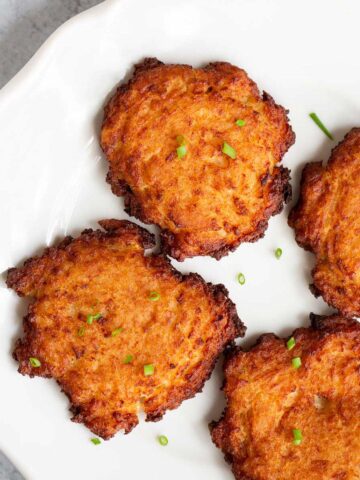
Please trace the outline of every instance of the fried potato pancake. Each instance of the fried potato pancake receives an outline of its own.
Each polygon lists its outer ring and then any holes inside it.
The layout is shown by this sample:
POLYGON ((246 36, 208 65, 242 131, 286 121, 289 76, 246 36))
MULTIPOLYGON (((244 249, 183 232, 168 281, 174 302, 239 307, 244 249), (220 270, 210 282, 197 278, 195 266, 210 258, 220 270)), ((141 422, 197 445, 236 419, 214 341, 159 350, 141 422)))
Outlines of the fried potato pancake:
POLYGON ((289 223, 295 230, 296 239, 299 245, 314 253, 316 257, 316 263, 312 272, 313 282, 311 288, 316 295, 322 295, 326 302, 337 309, 345 316, 360 316, 360 128, 354 128, 346 135, 344 140, 333 150, 328 163, 324 168, 320 162, 306 164, 302 174, 300 198, 297 204, 290 214, 289 223))
POLYGON ((210 255, 219 259, 244 241, 253 242, 264 235, 270 216, 280 212, 284 202, 290 197, 289 170, 278 165, 285 153, 294 141, 294 135, 288 122, 287 112, 266 93, 261 95, 256 85, 243 70, 224 62, 212 63, 203 68, 196 69, 186 65, 165 65, 156 59, 148 59, 136 66, 133 76, 127 84, 121 85, 106 107, 101 134, 101 144, 109 163, 108 181, 114 193, 125 198, 125 211, 144 222, 158 225, 162 229, 161 241, 164 252, 180 261, 187 257, 210 255))
POLYGON ((130 432, 137 424, 139 407, 145 412, 147 421, 159 421, 167 409, 174 409, 183 401, 199 392, 212 371, 215 361, 226 345, 245 330, 237 315, 234 304, 228 299, 226 289, 221 285, 208 284, 197 274, 182 275, 174 269, 165 257, 158 255, 144 256, 144 249, 154 246, 154 236, 129 221, 105 220, 99 223, 106 230, 86 230, 76 239, 68 237, 56 247, 46 249, 42 256, 27 260, 21 268, 10 269, 6 283, 20 295, 34 298, 24 321, 25 337, 17 342, 14 353, 21 374, 55 378, 71 402, 74 421, 83 423, 96 434, 107 440, 120 429, 130 432))
POLYGON ((255 346, 248 353, 238 348, 232 349, 225 363, 225 384, 224 389, 227 400, 227 406, 222 419, 211 425, 211 434, 214 442, 224 453, 237 480, 355 480, 360 478, 360 323, 340 316, 321 317, 311 314, 311 328, 298 328, 292 335, 296 345, 290 349, 291 343, 272 334, 262 335, 255 346), (291 361, 298 356, 301 360, 301 366, 295 369, 291 361))

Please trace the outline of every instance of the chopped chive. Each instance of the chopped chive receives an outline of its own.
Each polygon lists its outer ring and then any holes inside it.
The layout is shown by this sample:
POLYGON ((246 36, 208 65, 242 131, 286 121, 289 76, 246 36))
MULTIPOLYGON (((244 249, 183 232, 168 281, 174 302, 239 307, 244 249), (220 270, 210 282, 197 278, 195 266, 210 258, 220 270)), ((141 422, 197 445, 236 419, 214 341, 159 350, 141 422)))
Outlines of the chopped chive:
POLYGON ((160 445, 165 446, 168 444, 168 438, 164 435, 160 435, 159 437, 158 435, 158 440, 160 444, 160 445))
POLYGON ((146 376, 150 376, 154 374, 154 365, 152 364, 146 364, 148 365, 144 365, 144 375, 146 376))
POLYGON ((91 314, 87 315, 87 322, 90 326, 92 324, 94 320, 97 320, 101 318, 102 316, 102 314, 100 313, 98 313, 94 315, 91 314))
POLYGON ((222 152, 228 156, 233 159, 236 159, 236 152, 234 148, 230 146, 227 142, 224 142, 222 148, 222 152))
POLYGON ((85 327, 83 326, 81 326, 78 331, 77 334, 80 337, 84 336, 85 332, 85 327))
POLYGON ((246 126, 246 121, 241 119, 237 119, 239 120, 236 120, 235 124, 240 127, 244 126, 245 124, 246 126))
POLYGON ((243 273, 239 273, 237 276, 237 280, 240 285, 244 285, 245 283, 245 277, 243 273))
POLYGON ((294 429, 292 430, 293 436, 293 444, 296 445, 300 445, 302 442, 302 433, 300 429, 294 429))
POLYGON ((116 336, 124 330, 122 327, 118 327, 120 328, 115 329, 111 332, 111 336, 114 337, 116 336))
POLYGON ((101 440, 98 438, 91 438, 91 442, 95 445, 97 445, 101 444, 101 440))
POLYGON ((133 360, 133 355, 127 354, 129 355, 126 355, 123 361, 124 364, 128 364, 132 362, 133 360))
POLYGON ((154 291, 150 292, 149 296, 149 300, 154 301, 158 301, 160 298, 160 294, 158 292, 154 291))
POLYGON ((278 259, 280 259, 280 256, 281 258, 283 252, 281 248, 277 248, 274 253, 275 253, 275 257, 278 259))
POLYGON ((294 369, 298 369, 302 365, 301 358, 299 357, 294 357, 292 360, 292 365, 294 369))
POLYGON ((185 145, 186 141, 185 142, 185 137, 182 135, 178 135, 176 138, 176 140, 179 146, 185 145))
POLYGON ((184 158, 187 152, 187 150, 186 145, 181 145, 176 149, 178 158, 182 159, 183 158, 184 158))
POLYGON ((286 345, 288 350, 292 350, 295 347, 296 343, 295 339, 296 338, 292 337, 287 341, 286 345))
POLYGON ((29 361, 32 367, 37 368, 41 366, 41 363, 39 359, 35 357, 31 357, 30 356, 29 361))
POLYGON ((314 122, 323 132, 329 139, 334 140, 334 138, 332 134, 330 132, 325 126, 319 118, 315 112, 309 114, 310 117, 314 122))

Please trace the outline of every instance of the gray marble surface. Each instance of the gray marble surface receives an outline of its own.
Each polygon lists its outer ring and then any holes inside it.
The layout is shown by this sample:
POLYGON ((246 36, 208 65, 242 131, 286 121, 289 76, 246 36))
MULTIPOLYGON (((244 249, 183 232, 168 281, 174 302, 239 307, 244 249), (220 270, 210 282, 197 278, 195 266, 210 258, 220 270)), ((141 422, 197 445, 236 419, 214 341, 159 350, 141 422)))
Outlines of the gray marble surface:
MULTIPOLYGON (((80 12, 100 2, 100 0, 0 0, 0 88, 10 80, 31 57, 51 33, 66 20, 80 12)), ((0 451, 0 480, 23 480, 21 474, 15 470, 4 455, 0 451)))
POLYGON ((100 3, 100 0, 0 0, 0 88, 10 80, 17 72, 31 57, 39 47, 53 31, 65 21, 78 13, 96 4, 100 3))
POLYGON ((17 471, 15 466, 11 464, 7 458, 0 452, 0 480, 24 480, 24 477, 17 471))

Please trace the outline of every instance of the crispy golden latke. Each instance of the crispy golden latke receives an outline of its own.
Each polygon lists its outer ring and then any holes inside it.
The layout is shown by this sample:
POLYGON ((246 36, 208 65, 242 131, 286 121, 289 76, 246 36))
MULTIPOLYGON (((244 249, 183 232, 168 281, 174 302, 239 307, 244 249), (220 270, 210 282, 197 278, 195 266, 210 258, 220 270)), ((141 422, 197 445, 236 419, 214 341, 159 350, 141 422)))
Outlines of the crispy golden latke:
POLYGON ((212 370, 217 357, 226 345, 245 330, 237 315, 234 304, 228 299, 226 289, 221 285, 208 284, 197 274, 182 275, 174 269, 166 258, 158 255, 144 256, 144 249, 154 246, 154 236, 129 221, 105 220, 99 223, 107 232, 86 230, 76 239, 68 237, 56 247, 46 249, 43 255, 26 261, 23 267, 9 270, 7 284, 20 295, 32 297, 33 301, 24 320, 25 337, 17 342, 13 357, 20 363, 19 373, 55 378, 69 398, 74 421, 83 423, 99 436, 108 439, 120 429, 130 432, 138 423, 137 410, 142 407, 148 421, 159 421, 167 409, 174 409, 183 401, 199 392, 212 370), (30 358, 40 360, 40 367, 32 366, 30 358))
POLYGON ((249 352, 245 352, 238 348, 232 350, 225 364, 225 393, 227 400, 227 407, 221 421, 211 424, 211 434, 214 442, 224 453, 237 480, 358 480, 360 475, 360 324, 354 320, 338 316, 322 317, 311 315, 311 328, 300 328, 293 333, 296 343, 295 347, 289 351, 285 339, 281 339, 272 334, 263 335, 249 352), (302 437, 300 445, 294 444, 294 429, 300 430, 302 437), (302 365, 296 370, 292 365, 293 357, 301 357, 302 365))
POLYGON ((219 259, 245 241, 252 242, 263 236, 270 216, 280 212, 284 203, 290 196, 289 171, 278 164, 295 139, 284 109, 276 104, 268 94, 261 95, 256 85, 243 70, 224 62, 211 63, 201 70, 185 65, 165 65, 156 59, 148 59, 136 66, 133 76, 127 84, 121 85, 106 107, 101 136, 101 144, 109 162, 108 180, 114 193, 125 197, 125 210, 146 223, 158 224, 162 231, 161 239, 164 252, 179 260, 199 255, 210 255, 219 259), (225 142, 236 151, 236 158, 232 158, 221 151, 225 142), (183 150, 178 157, 177 149, 183 142, 183 150), (237 119, 246 123, 241 126, 236 125, 237 119))
POLYGON ((321 294, 327 303, 338 309, 345 316, 360 316, 360 128, 354 128, 348 133, 343 141, 333 150, 327 166, 323 167, 321 162, 310 163, 305 166, 302 175, 300 197, 298 203, 291 212, 289 218, 289 225, 295 229, 295 233, 298 244, 316 255, 316 263, 312 272, 313 280, 312 290, 317 295, 321 294))

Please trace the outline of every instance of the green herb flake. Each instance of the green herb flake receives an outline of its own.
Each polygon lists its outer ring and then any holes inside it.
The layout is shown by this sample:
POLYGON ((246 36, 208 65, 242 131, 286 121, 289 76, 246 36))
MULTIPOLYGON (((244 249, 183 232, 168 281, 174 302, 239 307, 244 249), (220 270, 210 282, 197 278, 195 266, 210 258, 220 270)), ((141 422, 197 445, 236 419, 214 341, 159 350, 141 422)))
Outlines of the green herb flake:
POLYGON ((124 364, 128 364, 132 362, 134 357, 132 357, 134 356, 129 354, 127 355, 126 355, 123 361, 124 364))
POLYGON ((237 119, 239 120, 236 120, 235 124, 239 127, 245 126, 246 125, 246 121, 241 119, 237 119))
POLYGON ((240 285, 244 285, 245 283, 245 277, 243 273, 239 273, 237 276, 237 280, 240 285))
POLYGON ((154 365, 152 364, 146 364, 148 365, 144 365, 144 375, 147 376, 152 376, 154 373, 154 365))
POLYGON ((292 360, 292 365, 294 369, 297 369, 301 367, 302 363, 302 362, 300 357, 294 357, 292 360))
POLYGON ((102 316, 101 312, 96 314, 88 314, 87 317, 87 324, 91 325, 95 319, 96 320, 97 320, 101 318, 102 316))
POLYGON ((101 444, 101 440, 100 439, 95 437, 96 438, 91 438, 91 442, 95 445, 97 445, 101 444))
POLYGON ((180 159, 184 158, 187 152, 187 150, 186 145, 180 145, 176 150, 178 158, 180 159))
POLYGON ((160 444, 160 445, 164 446, 168 445, 168 439, 165 435, 161 435, 159 436, 158 437, 158 441, 160 444))
POLYGON ((293 337, 289 338, 289 339, 286 344, 287 348, 289 351, 293 349, 295 347, 296 343, 295 339, 296 338, 293 337))
POLYGON ((116 337, 118 335, 122 332, 123 332, 124 329, 121 327, 115 329, 111 332, 111 336, 114 337, 116 337))
POLYGON ((39 359, 35 357, 30 357, 29 360, 30 365, 35 368, 37 368, 41 367, 41 363, 39 359))
POLYGON ((319 118, 316 113, 313 112, 309 114, 309 116, 320 129, 329 139, 334 140, 334 138, 332 134, 330 132, 325 126, 319 118))
POLYGON ((83 337, 85 333, 85 327, 83 326, 81 326, 78 331, 77 333, 78 337, 83 337))
POLYGON ((292 430, 293 436, 293 444, 298 446, 299 445, 302 443, 302 439, 303 439, 301 430, 299 429, 294 429, 292 430))
POLYGON ((149 300, 154 301, 158 301, 160 298, 160 294, 158 292, 154 291, 153 291, 149 293, 149 300))
POLYGON ((222 148, 222 152, 228 156, 233 159, 236 159, 236 152, 234 148, 230 146, 227 142, 224 142, 222 148))
POLYGON ((275 253, 275 257, 278 259, 280 259, 282 255, 283 252, 281 248, 277 248, 274 253, 275 253))

